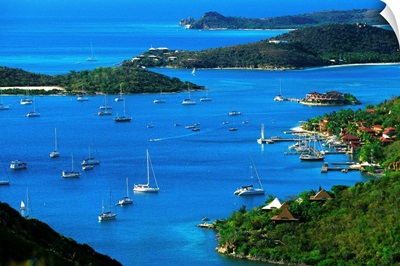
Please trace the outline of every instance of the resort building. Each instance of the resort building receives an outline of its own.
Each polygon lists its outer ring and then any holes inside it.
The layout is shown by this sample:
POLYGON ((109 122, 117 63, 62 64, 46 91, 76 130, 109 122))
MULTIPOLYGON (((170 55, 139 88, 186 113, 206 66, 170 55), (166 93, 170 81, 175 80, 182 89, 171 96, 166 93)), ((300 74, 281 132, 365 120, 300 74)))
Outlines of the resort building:
POLYGON ((282 210, 279 214, 272 217, 271 220, 275 222, 297 222, 298 220, 299 219, 295 218, 294 217, 289 210, 289 206, 286 202, 281 205, 280 209, 282 209, 282 210))
POLYGON ((313 91, 315 92, 308 93, 304 99, 300 101, 301 104, 310 105, 342 105, 344 102, 344 98, 342 93, 335 91, 333 91, 325 93, 320 93, 313 91))

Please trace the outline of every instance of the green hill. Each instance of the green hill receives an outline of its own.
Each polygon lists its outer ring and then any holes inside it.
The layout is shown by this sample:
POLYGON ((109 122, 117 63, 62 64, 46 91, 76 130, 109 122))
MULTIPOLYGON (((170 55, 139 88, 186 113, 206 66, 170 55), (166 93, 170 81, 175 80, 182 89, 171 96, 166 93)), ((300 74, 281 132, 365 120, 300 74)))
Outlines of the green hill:
MULTIPOLYGON (((400 129, 400 97, 396 97, 374 106, 369 105, 363 110, 342 109, 307 121, 309 131, 324 120, 329 123, 320 130, 326 130, 338 136, 344 128, 347 133, 360 137, 361 149, 352 156, 358 156, 359 161, 372 161, 384 167, 384 175, 378 179, 374 178, 364 183, 360 182, 351 187, 337 185, 332 187, 329 193, 330 198, 325 195, 316 202, 311 197, 322 189, 303 192, 297 197, 289 197, 284 205, 289 207, 276 209, 269 212, 262 210, 262 206, 247 211, 244 206, 226 219, 215 222, 219 237, 218 252, 236 257, 297 265, 400 265, 400 222, 398 218, 400 211, 398 197, 400 189, 400 141, 396 136, 400 129), (366 134, 361 128, 371 128, 375 125, 380 125, 384 128, 395 128, 394 134, 386 133, 394 142, 382 142, 383 131, 377 135, 366 134), (273 219, 277 215, 284 219, 273 219)), ((376 173, 377 167, 370 166, 365 168, 371 174, 376 173)), ((275 198, 271 195, 265 204, 269 203, 275 198)))
MULTIPOLYGON (((178 92, 187 89, 187 82, 183 82, 177 78, 172 78, 143 69, 139 68, 122 67, 114 68, 107 67, 97 68, 91 71, 85 71, 77 72, 73 71, 67 74, 57 75, 53 76, 28 72, 20 69, 4 67, 0 67, 0 87, 38 86, 60 86, 66 89, 66 93, 70 93, 81 92, 82 85, 86 92, 90 94, 101 93, 118 94, 121 86, 124 92, 128 94, 135 93, 158 93, 162 90, 164 92, 178 92)), ((18 89, 4 89, 3 94, 25 94, 25 91, 18 89)), ((33 94, 48 94, 63 93, 55 90, 47 92, 36 90, 33 94)), ((192 90, 200 90, 205 88, 203 87, 190 83, 192 90)))
MULTIPOLYGON (((394 173, 379 180, 372 180, 365 183, 358 183, 354 186, 349 188, 342 186, 331 187, 330 195, 334 197, 325 201, 311 201, 310 197, 316 194, 316 190, 301 193, 298 198, 286 201, 289 206, 289 211, 299 221, 274 223, 271 219, 274 215, 278 215, 282 210, 278 209, 271 212, 265 212, 260 207, 249 210, 243 207, 226 220, 216 221, 219 238, 218 252, 236 257, 272 262, 296 265, 398 265, 400 261, 399 245, 400 241, 400 230, 398 198, 398 192, 400 188, 400 173, 394 173)), ((271 196, 267 203, 273 200, 271 196)))
POLYGON ((0 265, 56 265, 61 266, 66 265, 102 265, 106 266, 121 265, 119 262, 107 256, 96 252, 89 246, 85 244, 77 244, 74 240, 65 237, 56 232, 46 224, 36 219, 25 219, 15 210, 11 208, 8 204, 0 203, 0 265))
POLYGON ((359 10, 335 10, 321 11, 297 15, 262 18, 248 18, 224 16, 219 13, 214 11, 205 13, 203 16, 198 19, 190 18, 181 20, 179 24, 190 29, 288 29, 299 28, 336 23, 345 23, 349 24, 356 23, 366 23, 372 25, 377 25, 388 24, 379 13, 377 10, 357 9, 359 10))
POLYGON ((399 62, 400 56, 398 49, 398 43, 394 32, 362 24, 331 24, 321 26, 309 27, 297 30, 269 39, 247 44, 196 51, 177 51, 173 53, 153 52, 146 52, 139 56, 136 61, 125 62, 126 65, 138 67, 142 66, 157 67, 190 68, 242 68, 275 69, 297 69, 301 68, 342 64, 365 63, 399 62))

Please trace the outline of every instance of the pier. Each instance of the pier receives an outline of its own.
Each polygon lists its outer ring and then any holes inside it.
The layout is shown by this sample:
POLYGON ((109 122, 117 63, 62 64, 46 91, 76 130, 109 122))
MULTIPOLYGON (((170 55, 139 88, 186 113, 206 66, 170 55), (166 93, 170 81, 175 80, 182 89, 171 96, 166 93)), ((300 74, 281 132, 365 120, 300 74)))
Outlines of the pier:
MULTIPOLYGON (((345 173, 352 170, 360 170, 359 168, 355 167, 346 167, 340 166, 330 167, 328 163, 326 162, 322 165, 321 169, 321 173, 326 173, 329 171, 341 171, 345 173)), ((344 163, 333 163, 331 164, 342 165, 351 165, 355 164, 351 162, 346 162, 344 163)))

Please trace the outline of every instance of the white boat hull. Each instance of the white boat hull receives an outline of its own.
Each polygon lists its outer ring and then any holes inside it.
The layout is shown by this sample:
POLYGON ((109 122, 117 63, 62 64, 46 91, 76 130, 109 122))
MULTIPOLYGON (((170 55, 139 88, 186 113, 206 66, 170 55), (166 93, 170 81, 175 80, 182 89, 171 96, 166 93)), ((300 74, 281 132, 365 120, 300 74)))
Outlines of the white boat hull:
POLYGON ((114 214, 110 212, 105 212, 107 213, 104 213, 98 216, 98 219, 101 223, 101 221, 105 221, 112 220, 116 219, 117 215, 118 214, 114 214))
POLYGON ((147 186, 138 185, 134 185, 134 187, 133 191, 136 192, 153 193, 158 193, 159 189, 160 188, 154 188, 147 186))
POLYGON ((77 172, 63 171, 62 173, 62 177, 65 178, 79 178, 81 174, 82 173, 77 172))

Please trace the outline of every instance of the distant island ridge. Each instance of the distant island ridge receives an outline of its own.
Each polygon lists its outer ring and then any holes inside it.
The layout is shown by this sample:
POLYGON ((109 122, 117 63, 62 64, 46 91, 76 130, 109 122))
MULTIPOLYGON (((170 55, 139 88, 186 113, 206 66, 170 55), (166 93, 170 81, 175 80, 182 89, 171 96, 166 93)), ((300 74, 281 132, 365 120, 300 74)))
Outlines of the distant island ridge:
POLYGON ((387 23, 377 10, 359 9, 352 10, 330 10, 320 11, 296 15, 261 18, 249 18, 225 16, 215 11, 206 12, 203 16, 197 19, 190 17, 179 20, 179 25, 180 25, 188 29, 268 29, 296 29, 311 26, 315 26, 336 23, 344 23, 348 24, 357 23, 365 23, 369 25, 387 25, 387 23))
POLYGON ((212 69, 253 69, 276 70, 299 69, 350 64, 391 63, 400 62, 400 55, 397 40, 394 32, 392 31, 359 23, 351 24, 331 24, 307 27, 296 30, 267 39, 252 43, 194 51, 179 50, 166 48, 162 49, 151 48, 143 53, 123 62, 123 66, 136 67, 163 67, 187 69, 197 68, 212 69))

